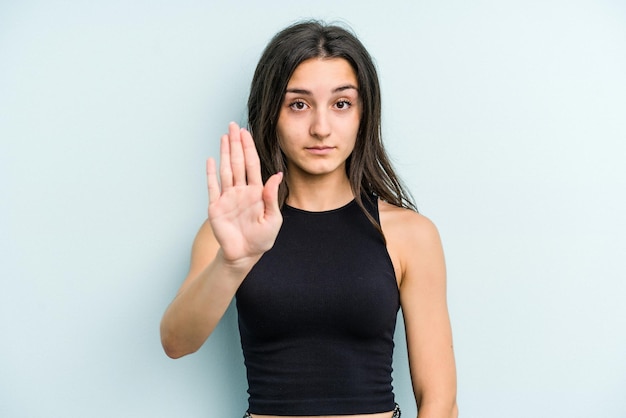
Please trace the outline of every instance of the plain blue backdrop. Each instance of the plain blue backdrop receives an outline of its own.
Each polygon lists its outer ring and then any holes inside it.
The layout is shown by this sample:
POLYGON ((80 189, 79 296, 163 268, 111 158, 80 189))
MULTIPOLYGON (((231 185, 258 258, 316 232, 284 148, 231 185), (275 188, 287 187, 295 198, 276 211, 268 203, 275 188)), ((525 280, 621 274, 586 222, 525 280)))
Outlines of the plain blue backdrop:
MULTIPOLYGON (((383 87, 384 137, 397 169, 414 194, 420 210, 439 226, 447 256, 450 306, 458 365, 460 411, 463 418, 626 417, 626 303, 626 221, 626 5, 621 0, 361 1, 272 2, 232 1, 2 1, 0 10, 0 417, 239 417, 246 407, 246 382, 233 309, 198 353, 173 362, 160 348, 158 328, 161 315, 186 274, 192 239, 206 215, 205 158, 218 152, 218 140, 230 120, 245 122, 245 103, 252 72, 265 44, 276 31, 300 18, 313 17, 350 24, 375 57, 383 87)), ((407 417, 415 416, 402 327, 399 320, 394 376, 397 396, 407 417)))

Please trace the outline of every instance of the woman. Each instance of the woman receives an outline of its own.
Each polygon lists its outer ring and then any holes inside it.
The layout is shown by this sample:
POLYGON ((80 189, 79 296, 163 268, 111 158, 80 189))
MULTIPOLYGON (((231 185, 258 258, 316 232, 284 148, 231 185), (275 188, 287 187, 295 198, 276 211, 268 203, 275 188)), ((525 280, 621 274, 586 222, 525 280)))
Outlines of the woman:
POLYGON ((250 132, 231 122, 227 134, 221 137, 219 179, 214 159, 207 160, 209 213, 193 244, 190 272, 160 323, 163 347, 170 357, 177 358, 196 351, 205 342, 236 295, 240 331, 249 384, 249 407, 246 415, 255 418, 286 416, 376 418, 400 417, 399 407, 395 404, 391 381, 393 338, 398 310, 401 305, 405 322, 411 375, 420 418, 457 417, 455 367, 446 297, 444 257, 436 228, 428 219, 418 214, 388 161, 380 137, 380 91, 374 64, 362 44, 344 28, 306 21, 284 29, 269 42, 253 76, 248 106, 250 132))

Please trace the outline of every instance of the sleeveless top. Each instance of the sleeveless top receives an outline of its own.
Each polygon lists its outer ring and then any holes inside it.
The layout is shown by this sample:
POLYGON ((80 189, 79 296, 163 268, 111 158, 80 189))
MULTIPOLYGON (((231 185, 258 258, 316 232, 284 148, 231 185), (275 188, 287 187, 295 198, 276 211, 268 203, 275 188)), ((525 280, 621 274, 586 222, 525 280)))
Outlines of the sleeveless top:
MULTIPOLYGON (((249 412, 264 415, 338 415, 377 413, 393 410, 395 405, 391 376, 392 370, 393 338, 399 306, 399 292, 392 263, 381 235, 354 200, 341 208, 320 212, 309 212, 283 205, 283 224, 272 249, 266 252, 248 274, 236 294, 239 327, 248 380, 249 412)), ((370 214, 379 222, 377 199, 364 197, 363 202, 370 214)))

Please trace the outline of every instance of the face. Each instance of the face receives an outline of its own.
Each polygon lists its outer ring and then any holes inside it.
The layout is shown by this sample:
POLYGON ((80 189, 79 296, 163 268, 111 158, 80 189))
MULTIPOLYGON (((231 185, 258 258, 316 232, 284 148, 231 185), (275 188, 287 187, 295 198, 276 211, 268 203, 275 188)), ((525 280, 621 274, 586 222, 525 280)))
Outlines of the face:
POLYGON ((287 159, 287 166, 290 176, 320 176, 327 175, 346 176, 345 167, 346 161, 354 148, 359 127, 361 111, 356 73, 344 58, 321 59, 313 58, 303 62, 297 67, 289 81, 279 115, 277 129, 280 146, 287 159))

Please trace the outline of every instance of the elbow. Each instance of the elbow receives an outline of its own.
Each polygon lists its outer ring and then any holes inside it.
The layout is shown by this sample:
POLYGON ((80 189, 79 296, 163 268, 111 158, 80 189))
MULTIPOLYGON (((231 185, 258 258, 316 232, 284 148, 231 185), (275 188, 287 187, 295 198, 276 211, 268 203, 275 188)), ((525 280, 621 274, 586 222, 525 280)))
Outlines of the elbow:
POLYGON ((163 322, 160 329, 161 343, 164 351, 167 356, 172 359, 177 359, 192 353, 197 350, 190 349, 184 344, 182 343, 181 338, 177 337, 173 331, 164 326, 163 322))
POLYGON ((165 353, 169 358, 173 359, 177 359, 192 353, 197 350, 190 350, 182 346, 178 343, 169 339, 161 337, 161 343, 165 353))
POLYGON ((459 413, 458 410, 458 406, 456 402, 454 402, 452 409, 452 411, 450 415, 450 418, 458 418, 459 413))
MULTIPOLYGON (((445 410, 446 411, 441 414, 442 417, 451 418, 458 418, 458 406, 456 402, 456 399, 454 399, 446 406, 445 410)), ((444 411, 444 407, 443 409, 442 407, 442 411, 444 411)))
POLYGON ((178 349, 174 346, 162 341, 162 345, 165 353, 169 358, 173 359, 177 359, 182 357, 188 354, 183 351, 178 349))
POLYGON ((162 347, 165 353, 169 358, 173 359, 177 359, 182 357, 186 354, 181 350, 180 350, 172 339, 165 336, 161 331, 161 341, 162 347))
POLYGON ((436 402, 431 402, 418 404, 418 417, 430 417, 453 418, 458 418, 458 406, 455 399, 450 400, 445 400, 447 401, 440 400, 436 402))

